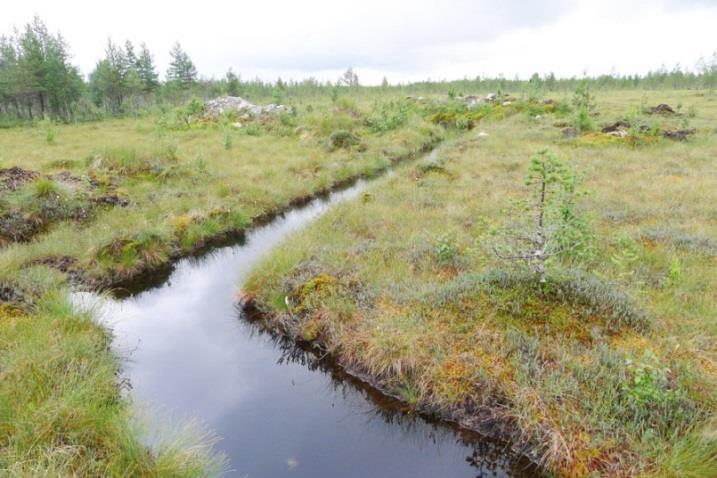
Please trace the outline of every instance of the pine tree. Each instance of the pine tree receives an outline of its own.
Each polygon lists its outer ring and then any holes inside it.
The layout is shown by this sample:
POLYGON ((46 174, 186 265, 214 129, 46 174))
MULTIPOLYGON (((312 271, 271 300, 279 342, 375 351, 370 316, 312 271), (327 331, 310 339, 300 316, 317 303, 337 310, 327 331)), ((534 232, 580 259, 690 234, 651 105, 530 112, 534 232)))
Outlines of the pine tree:
POLYGON ((28 115, 32 120, 33 112, 32 108, 35 101, 37 101, 39 105, 41 115, 44 115, 45 105, 45 92, 43 82, 45 71, 45 61, 42 41, 40 36, 45 34, 44 27, 36 16, 32 23, 26 25, 24 33, 20 37, 19 41, 20 53, 19 59, 20 85, 22 101, 27 109, 28 115))
POLYGON ((138 59, 134 51, 134 46, 130 40, 126 40, 125 44, 124 53, 125 59, 127 64, 127 68, 132 69, 136 69, 138 59))
POLYGON ((124 63, 123 67, 124 83, 126 90, 126 95, 130 102, 132 108, 135 112, 139 109, 140 99, 143 90, 142 83, 139 77, 138 66, 138 59, 135 53, 134 46, 130 40, 126 40, 124 48, 124 63))
POLYGON ((127 60, 126 54, 121 47, 116 45, 109 38, 105 52, 105 58, 97 63, 95 70, 90 74, 90 84, 94 100, 97 105, 104 104, 107 110, 114 114, 120 114, 123 110, 124 101, 130 89, 129 83, 131 70, 127 60))
POLYGON ((56 37, 49 37, 45 49, 45 72, 43 80, 51 117, 63 117, 67 119, 71 116, 71 104, 79 100, 83 86, 82 79, 78 68, 70 64, 67 44, 59 33, 56 37))
POLYGON ((0 104, 7 114, 12 108, 18 117, 33 118, 36 111, 41 116, 49 115, 54 118, 63 117, 67 119, 71 113, 71 105, 79 99, 82 89, 82 80, 78 69, 69 62, 70 55, 67 45, 60 34, 54 36, 49 33, 47 28, 40 18, 36 16, 31 23, 27 24, 21 34, 17 30, 13 36, 0 38, 0 104))
POLYGON ((5 108, 5 112, 9 114, 12 105, 17 116, 21 117, 21 113, 18 102, 19 82, 19 69, 17 52, 12 38, 4 36, 0 38, 0 98, 5 108))
POLYGON ((353 68, 349 67, 338 80, 337 84, 341 86, 341 85, 349 87, 359 87, 359 82, 358 75, 354 72, 353 68))
POLYGON ((240 96, 240 81, 238 77, 231 68, 230 68, 226 74, 226 94, 230 96, 240 96))
POLYGON ((173 83, 177 84, 182 88, 187 88, 196 82, 198 77, 196 68, 189 56, 182 48, 179 42, 175 42, 170 52, 171 59, 167 74, 167 81, 173 83))
POLYGON ((136 65, 137 73, 142 89, 145 93, 149 93, 155 90, 159 86, 158 75, 152 56, 145 43, 142 43, 140 47, 140 53, 136 65))
POLYGON ((547 88, 549 91, 553 91, 555 89, 556 83, 556 78, 555 73, 551 71, 545 78, 545 84, 547 88))

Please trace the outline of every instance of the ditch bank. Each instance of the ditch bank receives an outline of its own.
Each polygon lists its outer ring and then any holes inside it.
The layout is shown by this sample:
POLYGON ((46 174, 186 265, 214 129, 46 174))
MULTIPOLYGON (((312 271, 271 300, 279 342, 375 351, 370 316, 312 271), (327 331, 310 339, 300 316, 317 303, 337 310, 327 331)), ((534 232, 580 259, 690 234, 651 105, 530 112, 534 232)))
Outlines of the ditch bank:
POLYGON ((215 249, 240 243, 244 240, 248 231, 267 225, 281 215, 293 209, 302 207, 317 199, 326 199, 330 194, 351 188, 359 181, 377 178, 400 164, 415 160, 433 151, 444 142, 444 138, 432 137, 432 139, 409 153, 389 159, 388 163, 381 167, 336 181, 310 194, 294 198, 284 205, 253 216, 246 227, 226 230, 195 244, 189 249, 183 249, 179 243, 173 245, 172 253, 168 255, 167 260, 159 264, 143 265, 134 269, 120 273, 113 270, 100 277, 91 277, 81 271, 76 270, 72 278, 75 285, 84 290, 111 290, 116 296, 126 296, 163 283, 171 274, 179 260, 190 257, 197 258, 205 255, 215 249))
POLYGON ((331 209, 338 202, 358 197, 367 182, 359 181, 352 186, 278 215, 271 222, 246 232, 242 243, 215 249, 203 256, 181 259, 164 283, 151 285, 123 299, 105 299, 107 325, 113 330, 115 349, 128 359, 123 361, 122 376, 130 383, 133 400, 149 407, 149 416, 175 415, 199 419, 221 438, 215 448, 227 456, 237 476, 345 477, 390 476, 394 478, 495 476, 509 478, 536 477, 534 466, 501 443, 408 409, 404 404, 343 369, 326 357, 322 358, 286 337, 269 333, 236 306, 236 291, 259 261, 289 235, 331 209))
POLYGON ((507 476, 543 477, 535 444, 526 441, 525 437, 513 420, 502 418, 500 401, 496 399, 492 404, 465 404, 461 407, 445 408, 433 407, 425 405, 416 406, 406 403, 400 392, 387 381, 375 376, 355 364, 346 363, 339 355, 330 352, 320 340, 306 341, 299 328, 289 320, 282 320, 257 303, 254 297, 240 294, 237 304, 245 318, 280 343, 291 344, 300 353, 309 355, 316 364, 358 388, 371 391, 377 402, 393 412, 417 414, 430 423, 442 423, 467 436, 474 442, 487 442, 501 449, 520 465, 521 474, 507 476))

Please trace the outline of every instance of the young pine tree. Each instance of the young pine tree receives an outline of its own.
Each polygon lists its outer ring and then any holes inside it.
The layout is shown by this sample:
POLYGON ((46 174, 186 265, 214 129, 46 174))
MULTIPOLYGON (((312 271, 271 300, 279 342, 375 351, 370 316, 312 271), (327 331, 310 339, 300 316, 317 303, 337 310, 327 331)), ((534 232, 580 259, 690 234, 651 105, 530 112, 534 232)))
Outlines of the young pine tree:
POLYGON ((525 183, 529 192, 529 197, 514 204, 513 209, 509 214, 513 222, 501 230, 495 231, 495 240, 493 250, 496 256, 532 273, 540 283, 546 282, 549 261, 555 256, 562 256, 566 259, 580 258, 590 253, 592 235, 587 222, 579 213, 576 204, 578 178, 569 166, 548 150, 542 150, 531 157, 528 176, 525 183))

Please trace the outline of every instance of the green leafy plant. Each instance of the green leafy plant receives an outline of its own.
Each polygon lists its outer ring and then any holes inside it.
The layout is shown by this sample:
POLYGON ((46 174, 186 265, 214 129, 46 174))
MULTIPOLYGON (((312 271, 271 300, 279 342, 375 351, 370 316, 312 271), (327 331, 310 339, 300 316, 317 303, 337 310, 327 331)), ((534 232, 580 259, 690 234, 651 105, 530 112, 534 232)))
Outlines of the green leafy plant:
POLYGON ((452 237, 448 234, 444 234, 439 237, 436 242, 435 251, 436 258, 439 263, 446 264, 452 262, 456 257, 458 253, 457 247, 452 237))
POLYGON ((682 280, 682 267, 679 258, 676 256, 671 259, 668 270, 667 274, 662 281, 662 285, 666 287, 676 286, 680 284, 682 280))
POLYGON ((180 125, 186 128, 195 122, 205 114, 205 106, 203 101, 196 97, 191 99, 182 107, 176 109, 175 114, 180 125))
POLYGON ((638 359, 628 357, 625 362, 628 374, 623 385, 623 391, 634 407, 658 406, 675 400, 676 394, 670 384, 669 376, 671 372, 670 368, 662 364, 655 353, 648 350, 638 359))
POLYGON ((640 260, 639 246, 632 238, 624 236, 618 236, 615 242, 616 251, 610 257, 610 261, 616 270, 614 276, 617 281, 623 283, 627 283, 640 284, 635 279, 636 272, 635 265, 640 260))
POLYGON ((409 105, 403 101, 391 101, 375 105, 372 113, 366 118, 365 123, 373 132, 382 133, 396 129, 404 125, 408 121, 409 105))
POLYGON ((470 119, 464 118, 457 118, 456 121, 455 125, 457 129, 462 130, 467 130, 472 128, 473 124, 470 119))

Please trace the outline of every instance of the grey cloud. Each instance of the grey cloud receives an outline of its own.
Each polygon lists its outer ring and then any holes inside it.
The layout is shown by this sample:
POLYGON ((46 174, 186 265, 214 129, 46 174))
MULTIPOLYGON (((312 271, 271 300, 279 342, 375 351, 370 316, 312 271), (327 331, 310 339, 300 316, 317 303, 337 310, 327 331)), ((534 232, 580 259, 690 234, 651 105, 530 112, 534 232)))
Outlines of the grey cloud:
POLYGON ((309 33, 300 29, 286 34, 285 47, 256 53, 246 52, 242 54, 242 63, 259 68, 277 68, 315 70, 343 68, 347 65, 378 68, 390 65, 394 67, 407 63, 417 66, 433 61, 422 56, 423 51, 428 48, 434 50, 442 45, 489 41, 518 28, 537 27, 556 21, 574 9, 574 3, 566 0, 549 0, 541 2, 499 1, 494 0, 478 2, 463 0, 448 2, 426 2, 415 7, 384 13, 378 8, 374 19, 364 14, 355 19, 349 14, 326 28, 325 38, 317 42, 315 37, 304 37, 309 33))

